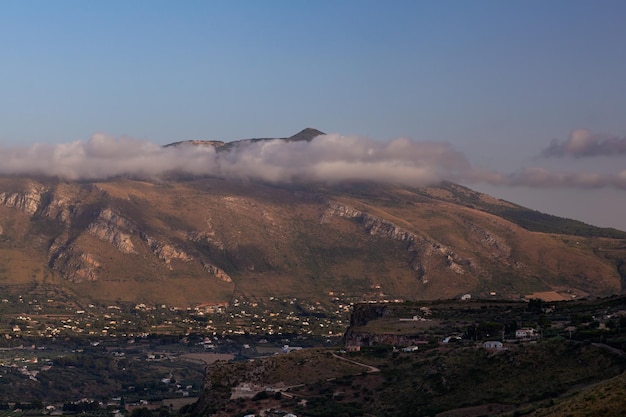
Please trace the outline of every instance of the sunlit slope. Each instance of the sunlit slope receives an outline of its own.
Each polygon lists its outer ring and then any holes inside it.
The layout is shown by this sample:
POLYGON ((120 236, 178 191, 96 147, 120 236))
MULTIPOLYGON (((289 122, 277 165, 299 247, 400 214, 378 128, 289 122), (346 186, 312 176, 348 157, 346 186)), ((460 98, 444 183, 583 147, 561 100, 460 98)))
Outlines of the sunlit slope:
POLYGON ((121 179, 102 182, 63 182, 39 179, 5 178, 0 180, 0 282, 6 285, 45 281, 64 286, 87 298, 101 300, 122 300, 187 305, 225 301, 236 295, 257 298, 273 296, 304 297, 325 302, 334 292, 374 299, 389 298, 415 299, 456 297, 469 292, 474 296, 515 298, 535 293, 554 291, 562 297, 615 294, 622 290, 618 269, 626 251, 622 239, 530 231, 498 215, 498 208, 517 207, 451 184, 427 188, 414 188, 364 184, 333 186, 281 186, 213 178, 172 179, 152 182, 121 179), (454 195, 459 189, 485 204, 470 204, 454 195))

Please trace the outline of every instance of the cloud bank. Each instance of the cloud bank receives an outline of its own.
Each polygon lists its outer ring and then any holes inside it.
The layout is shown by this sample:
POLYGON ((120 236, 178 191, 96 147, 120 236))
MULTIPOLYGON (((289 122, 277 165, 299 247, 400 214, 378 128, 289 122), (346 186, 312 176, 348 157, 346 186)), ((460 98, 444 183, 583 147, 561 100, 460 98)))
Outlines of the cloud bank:
POLYGON ((97 133, 86 142, 80 141, 56 145, 38 144, 28 147, 0 149, 0 175, 42 175, 71 180, 96 180, 124 176, 147 178, 155 178, 174 173, 217 176, 229 178, 258 179, 272 182, 369 180, 420 185, 439 181, 449 176, 458 177, 471 168, 464 156, 446 144, 398 139, 387 142, 379 142, 363 138, 335 135, 322 135, 311 141, 289 142, 281 140, 271 140, 249 143, 239 143, 222 152, 217 152, 213 146, 194 146, 188 145, 165 147, 149 142, 126 137, 115 138, 97 133))
MULTIPOLYGON (((235 143, 226 150, 218 151, 211 145, 196 146, 187 144, 165 147, 149 142, 126 137, 116 138, 97 133, 87 141, 78 141, 62 144, 37 144, 27 147, 0 148, 0 175, 41 175, 70 180, 103 180, 123 176, 146 179, 158 179, 175 173, 240 179, 259 180, 277 183, 308 182, 374 181, 419 186, 437 183, 444 180, 469 184, 479 183, 504 186, 591 188, 611 187, 626 190, 626 170, 616 174, 578 173, 558 173, 545 168, 527 168, 515 173, 502 173, 473 166, 462 153, 455 150, 448 143, 422 142, 401 138, 383 142, 355 136, 321 135, 310 141, 289 142, 280 140, 235 143)), ((606 146, 607 140, 595 140, 593 135, 582 130, 575 131, 565 144, 550 144, 551 154, 557 155, 557 149, 562 149, 562 154, 582 155, 590 149, 606 146)))
POLYGON ((610 137, 602 135, 594 134, 587 129, 575 129, 565 141, 553 140, 547 148, 541 153, 546 157, 563 157, 567 156, 580 158, 583 157, 622 155, 626 154, 626 138, 610 137))
POLYGON ((571 172, 565 173, 552 171, 544 168, 533 167, 531 168, 526 168, 517 173, 508 175, 503 178, 500 184, 493 182, 494 185, 525 186, 535 188, 605 188, 609 187, 619 189, 626 189, 626 170, 620 172, 616 174, 602 174, 590 172, 571 172))

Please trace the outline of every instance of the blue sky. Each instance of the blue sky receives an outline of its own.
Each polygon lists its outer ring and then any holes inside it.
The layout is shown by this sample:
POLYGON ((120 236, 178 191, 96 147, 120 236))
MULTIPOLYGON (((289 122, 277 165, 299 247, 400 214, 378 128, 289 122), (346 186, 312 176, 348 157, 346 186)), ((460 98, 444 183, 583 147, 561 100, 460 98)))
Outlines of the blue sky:
POLYGON ((338 1, 63 1, 0 1, 0 152, 40 144, 61 144, 88 140, 97 133, 163 144, 184 139, 232 140, 253 137, 290 136, 305 127, 384 142, 400 137, 446 144, 464 155, 473 166, 518 178, 525 169, 542 167, 551 174, 546 182, 467 180, 467 186, 540 210, 601 225, 626 229, 624 188, 614 185, 625 167, 626 151, 601 154, 543 153, 553 141, 564 145, 576 129, 587 129, 588 141, 605 146, 607 139, 620 142, 626 135, 626 46, 626 2, 620 1, 338 1), (592 187, 570 177, 582 172, 602 176, 592 187))

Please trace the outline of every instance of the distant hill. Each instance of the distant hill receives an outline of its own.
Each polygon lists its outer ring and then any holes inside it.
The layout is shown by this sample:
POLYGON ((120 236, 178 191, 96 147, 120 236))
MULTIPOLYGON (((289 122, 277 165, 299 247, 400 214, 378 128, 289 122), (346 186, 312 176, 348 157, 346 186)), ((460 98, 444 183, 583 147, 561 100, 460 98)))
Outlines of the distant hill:
POLYGON ((240 140, 228 142, 207 140, 190 140, 171 143, 163 146, 168 147, 173 147, 190 145, 199 146, 214 146, 219 151, 226 151, 234 147, 256 142, 274 140, 281 140, 289 142, 304 141, 310 141, 316 137, 325 134, 317 129, 310 128, 306 128, 301 131, 289 137, 281 138, 257 138, 240 140))
MULTIPOLYGON (((430 299, 458 297, 466 293, 476 297, 498 297, 514 299, 541 294, 564 298, 617 294, 622 292, 626 253, 625 233, 539 213, 449 182, 423 188, 356 182, 331 185, 313 184, 281 185, 207 177, 171 178, 154 182, 120 178, 104 181, 64 181, 48 178, 0 177, 0 285, 21 285, 38 282, 58 285, 86 299, 108 301, 114 300, 172 304, 182 306, 229 300, 237 296, 260 299, 271 296, 306 297, 326 303, 336 294, 365 299, 430 299)), ((226 143, 218 141, 183 141, 168 146, 215 146, 220 152, 267 139, 259 138, 226 143)), ((323 132, 306 129, 281 141, 309 141, 323 132)))
POLYGON ((440 186, 449 191, 451 196, 451 200, 458 203, 464 203, 471 207, 475 207, 502 217, 531 231, 593 237, 605 237, 621 239, 626 239, 626 232, 612 228, 602 228, 584 223, 576 220, 559 217, 523 207, 513 203, 502 200, 496 200, 487 198, 482 194, 467 188, 451 183, 444 183, 440 186))

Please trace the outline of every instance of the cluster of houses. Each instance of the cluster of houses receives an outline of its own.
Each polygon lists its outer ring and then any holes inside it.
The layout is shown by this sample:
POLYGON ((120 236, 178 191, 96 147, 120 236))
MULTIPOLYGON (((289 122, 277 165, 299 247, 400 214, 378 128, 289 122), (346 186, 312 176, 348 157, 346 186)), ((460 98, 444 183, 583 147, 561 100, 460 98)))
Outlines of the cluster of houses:
MULTIPOLYGON (((428 342, 416 337, 392 335, 364 335, 356 334, 346 339, 345 351, 350 352, 356 352, 360 351, 362 346, 370 346, 380 343, 404 346, 401 350, 403 352, 414 352, 418 350, 417 344, 424 344, 428 342)), ((533 341, 539 338, 539 334, 535 328, 522 328, 515 331, 515 339, 507 340, 509 342, 524 342, 533 341)), ((500 350, 505 349, 503 341, 495 340, 490 340, 483 342, 482 347, 486 349, 495 350, 500 350)), ((456 334, 442 339, 441 344, 447 344, 461 342, 462 338, 456 334)))
MULTIPOLYGON (((539 333, 535 329, 531 328, 522 328, 516 330, 514 342, 518 342, 531 341, 535 340, 539 338, 539 333)), ((506 349, 502 341, 490 340, 483 343, 482 347, 489 350, 502 350, 506 349)))

